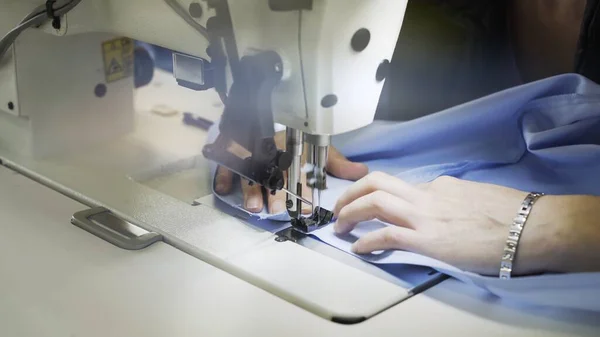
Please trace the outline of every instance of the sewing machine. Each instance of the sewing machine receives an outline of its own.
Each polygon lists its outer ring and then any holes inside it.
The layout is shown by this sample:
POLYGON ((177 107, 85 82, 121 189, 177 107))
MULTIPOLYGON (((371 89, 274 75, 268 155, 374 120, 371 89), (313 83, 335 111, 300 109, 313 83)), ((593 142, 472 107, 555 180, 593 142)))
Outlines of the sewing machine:
MULTIPOLYGON (((407 1, 321 0, 307 1, 83 0, 66 13, 59 12, 67 2, 57 2, 39 27, 24 29, 0 61, 0 187, 1 213, 4 220, 0 224, 0 277, 0 329, 8 329, 7 335, 56 335, 70 333, 80 335, 336 335, 454 335, 460 333, 535 335, 538 329, 557 336, 577 334, 594 336, 598 319, 563 311, 523 310, 497 303, 481 291, 426 269, 406 267, 406 277, 396 278, 382 270, 305 235, 319 225, 320 218, 300 216, 302 174, 308 174, 307 183, 317 191, 326 188, 324 169, 330 136, 365 126, 372 120, 407 1), (258 227, 247 216, 222 209, 210 192, 207 157, 272 190, 287 190, 289 215, 297 221, 294 229, 278 233, 258 227), (175 49, 173 79, 159 73, 149 86, 134 91, 133 39, 175 49), (182 111, 195 109, 220 122, 221 138, 209 145, 204 131, 182 125, 181 120, 149 114, 155 104, 167 101, 182 111), (272 140, 275 122, 287 126, 287 153, 276 149, 272 140), (247 160, 230 155, 227 150, 232 140, 246 148, 253 156, 247 160), (301 167, 302 142, 308 142, 308 168, 301 167)), ((13 0, 0 4, 0 34, 5 34, 31 13, 48 10, 42 0, 13 0)))

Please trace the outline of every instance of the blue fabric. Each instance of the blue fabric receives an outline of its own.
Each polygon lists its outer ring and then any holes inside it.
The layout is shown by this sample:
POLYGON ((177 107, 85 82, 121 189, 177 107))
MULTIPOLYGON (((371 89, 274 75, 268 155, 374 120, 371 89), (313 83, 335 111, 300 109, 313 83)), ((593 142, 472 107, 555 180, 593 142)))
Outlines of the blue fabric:
POLYGON ((600 158, 600 87, 582 77, 575 75, 563 75, 501 92, 424 118, 401 124, 375 125, 336 139, 337 147, 352 160, 366 162, 372 170, 379 170, 395 174, 406 181, 418 183, 429 181, 443 174, 473 181, 492 183, 527 191, 535 190, 553 194, 600 194, 600 181, 597 177, 600 158))
MULTIPOLYGON (((343 135, 334 137, 333 144, 350 159, 368 164, 370 171, 383 171, 412 183, 423 183, 445 175, 473 181, 497 184, 526 191, 536 191, 551 194, 581 194, 600 195, 600 86, 578 75, 567 74, 520 86, 419 119, 402 123, 375 122, 368 127, 343 135)), ((600 273, 586 273, 563 275, 547 275, 518 278, 507 282, 466 272, 445 263, 407 252, 395 251, 359 257, 377 264, 394 264, 403 263, 430 266, 465 282, 484 288, 500 297, 533 303, 600 311, 600 273)), ((372 221, 358 226, 350 235, 341 237, 334 234, 330 225, 314 233, 318 238, 349 253, 351 242, 365 233, 386 225, 372 221)), ((333 207, 338 196, 352 183, 331 177, 328 190, 323 193, 322 204, 326 207, 333 207)), ((238 209, 242 204, 239 190, 229 196, 219 198, 238 209)), ((264 211, 254 216, 267 220, 287 220, 286 214, 269 215, 264 211)))

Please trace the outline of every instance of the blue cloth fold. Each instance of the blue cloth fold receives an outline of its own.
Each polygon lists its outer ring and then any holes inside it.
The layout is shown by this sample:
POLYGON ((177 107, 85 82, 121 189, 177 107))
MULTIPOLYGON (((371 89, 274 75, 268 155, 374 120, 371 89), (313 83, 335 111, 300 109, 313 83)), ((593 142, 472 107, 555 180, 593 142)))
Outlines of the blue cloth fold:
MULTIPOLYGON (((350 159, 368 164, 370 171, 384 171, 411 183, 424 183, 443 175, 448 175, 467 180, 501 185, 525 191, 535 191, 561 195, 570 194, 600 195, 600 86, 578 75, 566 74, 513 88, 431 115, 403 123, 376 122, 365 128, 332 138, 333 144, 350 159)), ((465 282, 484 288, 500 297, 531 303, 600 311, 600 273, 586 273, 562 275, 547 275, 517 278, 510 281, 503 281, 466 272, 445 263, 407 252, 396 251, 377 256, 358 256, 375 264, 405 263, 430 266, 465 282)), ((330 225, 313 234, 325 242, 350 253, 351 241, 385 224, 369 222, 360 225, 347 238, 334 235, 330 225)), ((323 193, 322 202, 323 207, 333 207, 337 198, 352 183, 331 177, 328 190, 323 193)), ((232 206, 240 208, 242 203, 241 193, 237 189, 232 195, 219 197, 232 206)), ((288 215, 282 214, 271 215, 264 211, 253 216, 263 219, 285 221, 288 215)), ((209 138, 214 139, 218 131, 215 127, 209 138)))

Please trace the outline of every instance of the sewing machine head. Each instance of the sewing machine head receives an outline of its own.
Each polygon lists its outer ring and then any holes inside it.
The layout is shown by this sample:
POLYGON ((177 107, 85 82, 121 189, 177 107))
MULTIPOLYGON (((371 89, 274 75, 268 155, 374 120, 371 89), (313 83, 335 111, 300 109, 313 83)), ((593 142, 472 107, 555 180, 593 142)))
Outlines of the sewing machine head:
MULTIPOLYGON (((215 143, 204 146, 203 155, 272 191, 285 190, 288 194, 287 207, 290 215, 303 230, 311 230, 322 221, 318 211, 304 220, 301 215, 303 173, 307 175, 307 184, 317 191, 327 188, 325 169, 330 136, 363 127, 372 122, 389 63, 399 33, 406 1, 320 0, 267 0, 257 1, 235 0, 177 1, 173 0, 133 1, 110 0, 60 1, 48 7, 35 0, 11 4, 15 12, 23 8, 36 8, 44 17, 29 25, 37 17, 35 11, 20 23, 28 27, 12 49, 0 49, 5 54, 0 69, 0 99, 11 102, 10 113, 29 120, 29 134, 24 141, 8 142, 15 147, 25 145, 37 155, 57 152, 87 143, 93 144, 126 132, 133 128, 131 95, 132 47, 130 39, 115 39, 107 33, 152 43, 177 51, 174 57, 174 74, 180 85, 196 90, 216 90, 226 105, 219 125, 220 134, 215 143), (277 149, 273 139, 275 122, 287 127, 287 149, 277 149), (248 158, 239 158, 227 151, 233 141, 252 153, 248 158), (48 107, 45 97, 56 96, 61 91, 66 98, 48 107), (89 127, 106 129, 105 133, 89 134, 89 127), (49 68, 42 60, 57 60, 49 68), (307 155, 306 165, 301 164, 301 155, 307 155), (85 68, 74 60, 86 60, 85 68), (56 82, 67 91, 52 87, 56 82), (303 153, 304 143, 308 144, 308 153, 303 153), (72 111, 87 110, 75 116, 72 111), (96 53, 101 41, 102 54, 96 53), (75 129, 70 133, 64 133, 66 128, 75 129)), ((314 210, 323 211, 315 200, 314 210)), ((3 48, 15 42, 6 40, 3 48)))
MULTIPOLYGON (((226 98, 226 105, 220 124, 220 135, 214 144, 204 146, 205 157, 212 159, 272 191, 283 190, 287 192, 287 207, 294 226, 303 231, 309 231, 324 223, 331 215, 319 206, 318 198, 313 198, 314 213, 308 218, 301 217, 302 189, 302 174, 306 174, 307 185, 317 192, 326 188, 326 166, 330 136, 359 128, 372 122, 387 69, 400 29, 399 15, 403 16, 404 6, 401 2, 379 1, 281 1, 271 0, 260 4, 236 1, 216 5, 216 21, 232 25, 220 31, 215 30, 209 51, 221 66, 226 54, 231 71, 231 84, 228 94, 221 88, 221 96, 226 98), (284 151, 277 149, 273 140, 275 122, 287 126, 287 145, 284 151), (249 158, 238 158, 226 152, 232 140, 252 152, 249 158), (309 145, 304 166, 301 160, 305 141, 309 145), (284 171, 287 171, 287 185, 284 184, 284 171), (242 55, 238 63, 237 55, 242 55)), ((215 74, 224 78, 225 70, 216 68, 215 74)), ((215 80, 215 84, 226 80, 215 80)))

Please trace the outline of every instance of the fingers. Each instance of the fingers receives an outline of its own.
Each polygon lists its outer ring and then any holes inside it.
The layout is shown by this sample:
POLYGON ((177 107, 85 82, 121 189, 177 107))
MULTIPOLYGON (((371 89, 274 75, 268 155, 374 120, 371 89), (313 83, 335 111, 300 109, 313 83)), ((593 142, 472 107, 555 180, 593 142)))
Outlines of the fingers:
POLYGON ((270 214, 278 214, 283 212, 286 211, 286 193, 282 191, 276 191, 278 192, 274 195, 268 194, 268 210, 270 214))
MULTIPOLYGON (((250 186, 247 180, 242 179, 241 184, 243 196, 244 204, 243 206, 247 211, 255 213, 262 211, 263 207, 263 195, 261 186, 256 184, 250 186)), ((215 192, 221 195, 225 195, 231 192, 233 185, 233 180, 234 174, 229 170, 223 167, 218 167, 215 180, 215 192)))
POLYGON ((338 151, 334 148, 330 146, 329 151, 327 165, 327 169, 329 173, 337 177, 342 179, 351 180, 355 181, 362 178, 368 174, 368 167, 361 163, 355 163, 350 161, 346 158, 338 151))
POLYGON ((402 199, 383 191, 376 191, 372 193, 361 197, 353 201, 341 209, 334 227, 335 232, 342 234, 352 231, 356 225, 360 222, 376 219, 399 226, 414 228, 414 221, 416 217, 414 206, 402 199))
MULTIPOLYGON (((270 214, 277 214, 286 211, 286 203, 288 194, 282 191, 279 191, 274 195, 269 194, 268 199, 268 210, 270 214)), ((312 202, 311 190, 303 184, 303 190, 302 197, 312 202)), ((312 205, 298 201, 302 203, 301 214, 310 214, 312 211, 312 205)))
POLYGON ((372 193, 379 190, 401 198, 411 202, 415 202, 424 195, 424 192, 397 178, 380 172, 374 172, 361 179, 350 187, 348 189, 338 200, 334 209, 334 214, 339 214, 341 209, 353 201, 361 197, 372 193))
POLYGON ((228 194, 231 192, 233 184, 233 173, 229 170, 223 167, 219 166, 217 169, 215 180, 215 191, 217 194, 224 195, 228 194))
POLYGON ((242 187, 243 197, 244 203, 244 207, 247 211, 255 213, 262 211, 263 207, 263 199, 262 188, 259 184, 254 184, 250 186, 247 180, 243 179, 241 183, 242 187))
POLYGON ((352 252, 359 254, 365 254, 381 250, 403 250, 414 251, 414 249, 420 245, 418 233, 415 231, 407 228, 401 227, 388 226, 388 227, 368 233, 363 236, 352 245, 352 252))
POLYGON ((229 152, 240 158, 246 158, 250 156, 251 152, 247 150, 247 149, 235 142, 231 142, 227 150, 229 152))
MULTIPOLYGON (((311 188, 307 186, 305 182, 303 184, 303 197, 309 201, 313 202, 312 190, 311 188)), ((312 205, 302 202, 302 208, 301 210, 302 214, 311 214, 313 209, 312 205)), ((305 181, 305 176, 304 179, 305 181)))
MULTIPOLYGON (((268 194, 268 210, 270 214, 277 214, 282 212, 287 211, 286 203, 288 194, 283 191, 277 191, 275 195, 268 194)), ((310 201, 312 201, 311 189, 306 185, 306 175, 302 174, 302 197, 310 201)), ((302 204, 301 213, 304 214, 310 214, 312 211, 312 206, 308 204, 298 201, 302 204)), ((285 184, 287 185, 287 172, 284 176, 285 180, 285 184)), ((290 188, 291 192, 295 190, 294 188, 290 188)))
POLYGON ((276 145, 278 149, 286 149, 286 131, 280 131, 275 134, 274 139, 276 145))

